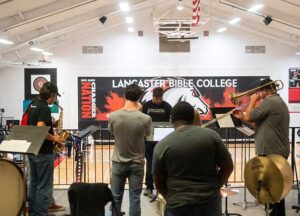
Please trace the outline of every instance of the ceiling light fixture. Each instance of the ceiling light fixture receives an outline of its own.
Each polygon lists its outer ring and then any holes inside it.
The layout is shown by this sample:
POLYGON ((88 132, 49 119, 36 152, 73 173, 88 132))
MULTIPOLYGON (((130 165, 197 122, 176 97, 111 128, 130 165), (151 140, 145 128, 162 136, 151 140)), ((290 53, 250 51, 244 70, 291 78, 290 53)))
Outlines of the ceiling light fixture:
POLYGON ((43 52, 44 50, 40 48, 36 47, 30 47, 31 50, 38 52, 43 52))
POLYGON ((131 17, 126 17, 125 19, 126 23, 130 24, 133 23, 133 18, 131 17))
POLYGON ((0 38, 0 43, 3 44, 11 45, 14 44, 13 42, 5 39, 0 38))
POLYGON ((242 19, 238 17, 237 17, 235 18, 234 18, 228 22, 228 23, 232 25, 237 23, 242 19))
POLYGON ((262 4, 259 4, 255 5, 247 10, 250 12, 253 12, 254 13, 263 8, 265 6, 262 4))
POLYGON ((297 52, 294 54, 299 55, 300 55, 300 52, 297 52))
POLYGON ((178 11, 182 11, 184 8, 182 0, 178 0, 177 5, 176 7, 178 11))
POLYGON ((133 31, 134 33, 134 27, 128 27, 128 32, 132 33, 133 31))
POLYGON ((47 56, 52 56, 53 54, 53 53, 46 51, 42 53, 44 54, 42 55, 47 56))
POLYGON ((220 28, 216 31, 219 33, 221 33, 227 30, 227 28, 223 27, 220 28))
POLYGON ((129 11, 129 6, 127 2, 120 2, 119 4, 120 10, 125 12, 129 11))

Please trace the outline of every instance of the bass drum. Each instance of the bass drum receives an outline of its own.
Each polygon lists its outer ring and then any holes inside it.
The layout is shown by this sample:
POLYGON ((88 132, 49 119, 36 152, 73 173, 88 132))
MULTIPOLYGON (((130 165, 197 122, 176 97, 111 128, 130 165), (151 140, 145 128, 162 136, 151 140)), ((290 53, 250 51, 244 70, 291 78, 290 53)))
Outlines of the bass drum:
POLYGON ((1 215, 6 216, 15 216, 20 214, 23 206, 25 202, 26 194, 26 188, 23 175, 21 169, 11 162, 0 158, 0 209, 1 215))

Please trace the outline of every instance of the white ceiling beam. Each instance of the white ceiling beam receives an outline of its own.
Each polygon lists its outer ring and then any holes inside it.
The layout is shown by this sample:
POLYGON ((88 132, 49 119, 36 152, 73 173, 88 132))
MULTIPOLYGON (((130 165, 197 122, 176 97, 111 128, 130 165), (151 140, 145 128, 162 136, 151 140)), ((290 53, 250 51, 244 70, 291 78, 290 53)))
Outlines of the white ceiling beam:
POLYGON ((271 16, 273 20, 269 25, 270 26, 274 28, 278 29, 282 31, 289 32, 287 33, 298 35, 300 38, 300 25, 299 27, 300 20, 295 17, 290 16, 277 10, 275 10, 271 8, 263 8, 265 9, 263 10, 267 12, 259 12, 252 13, 247 11, 247 7, 243 5, 239 4, 229 1, 223 0, 219 0, 219 3, 225 6, 228 6, 233 8, 231 9, 239 10, 245 15, 243 16, 252 17, 256 16, 255 20, 261 24, 266 16, 271 16))
MULTIPOLYGON (((1 51, 0 54, 10 53, 9 52, 27 47, 30 41, 39 41, 41 42, 48 39, 54 38, 66 33, 78 30, 81 31, 81 34, 84 34, 84 28, 90 26, 94 26, 98 29, 101 28, 100 24, 98 20, 100 14, 106 14, 109 18, 123 14, 115 5, 112 6, 102 7, 94 13, 90 12, 87 14, 73 18, 52 26, 48 26, 49 32, 39 36, 39 32, 35 32, 35 35, 25 39, 26 41, 23 42, 1 51), (92 15, 93 17, 87 20, 82 20, 89 18, 89 15, 92 15)), ((132 10, 141 10, 150 6, 152 6, 156 2, 161 2, 164 0, 150 0, 146 1, 142 0, 135 0, 136 4, 131 4, 132 10)), ((22 34, 22 38, 26 37, 22 34)))
POLYGON ((0 20, 0 31, 6 31, 14 29, 23 25, 25 25, 45 18, 48 17, 54 16, 60 13, 88 4, 89 4, 94 2, 98 0, 90 0, 86 1, 78 0, 65 0, 61 1, 56 1, 49 4, 29 11, 23 12, 18 11, 18 14, 15 15, 7 18, 3 19, 0 20), (17 19, 17 17, 15 16, 20 16, 21 19, 17 19))
POLYGON ((251 13, 243 9, 237 8, 239 6, 233 6, 230 4, 222 4, 220 0, 209 3, 211 4, 201 4, 204 6, 210 8, 210 13, 217 17, 224 19, 228 19, 234 16, 238 16, 242 18, 241 24, 238 26, 243 26, 247 29, 251 30, 251 32, 256 33, 260 35, 264 35, 268 37, 276 38, 282 42, 284 41, 288 44, 293 45, 299 44, 300 37, 300 33, 295 29, 286 29, 286 27, 278 27, 276 28, 272 26, 267 26, 262 22, 263 16, 251 13), (298 37, 294 40, 291 40, 291 35, 295 35, 298 37))

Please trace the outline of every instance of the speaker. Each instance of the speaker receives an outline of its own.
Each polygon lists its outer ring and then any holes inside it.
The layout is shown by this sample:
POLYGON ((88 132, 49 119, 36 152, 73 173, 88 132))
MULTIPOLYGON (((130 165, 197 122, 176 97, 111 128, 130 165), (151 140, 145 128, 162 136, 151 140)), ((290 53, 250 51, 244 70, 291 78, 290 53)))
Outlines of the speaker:
POLYGON ((103 24, 106 22, 107 18, 106 16, 103 16, 99 18, 99 21, 103 24))
POLYGON ((272 21, 273 20, 270 16, 266 16, 268 17, 265 17, 263 21, 265 25, 269 25, 272 21))

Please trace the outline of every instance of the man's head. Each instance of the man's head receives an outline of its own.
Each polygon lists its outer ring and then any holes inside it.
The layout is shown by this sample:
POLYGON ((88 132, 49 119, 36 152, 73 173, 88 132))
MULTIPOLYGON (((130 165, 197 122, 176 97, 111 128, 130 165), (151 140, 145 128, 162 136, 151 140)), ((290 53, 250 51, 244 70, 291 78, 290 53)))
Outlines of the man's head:
POLYGON ((262 98, 266 97, 269 93, 270 94, 276 90, 276 85, 274 84, 272 79, 268 78, 265 79, 260 81, 260 83, 259 87, 261 87, 260 90, 260 94, 262 98))
POLYGON ((58 89, 56 85, 54 83, 50 82, 45 82, 47 83, 44 83, 39 92, 40 99, 47 100, 49 104, 53 104, 55 100, 57 95, 60 96, 59 92, 58 94, 58 89))
POLYGON ((180 124, 180 125, 193 124, 194 120, 194 114, 195 116, 194 109, 189 103, 188 103, 184 101, 180 101, 182 102, 178 102, 172 109, 171 114, 171 119, 172 123, 177 125, 180 124))
POLYGON ((153 89, 153 93, 152 98, 153 103, 158 105, 162 103, 163 101, 163 96, 164 92, 162 88, 161 87, 157 87, 153 89))
POLYGON ((125 96, 126 100, 133 101, 133 102, 137 102, 140 98, 140 96, 141 96, 143 92, 141 88, 137 85, 136 84, 132 84, 128 86, 127 87, 125 90, 125 96))

